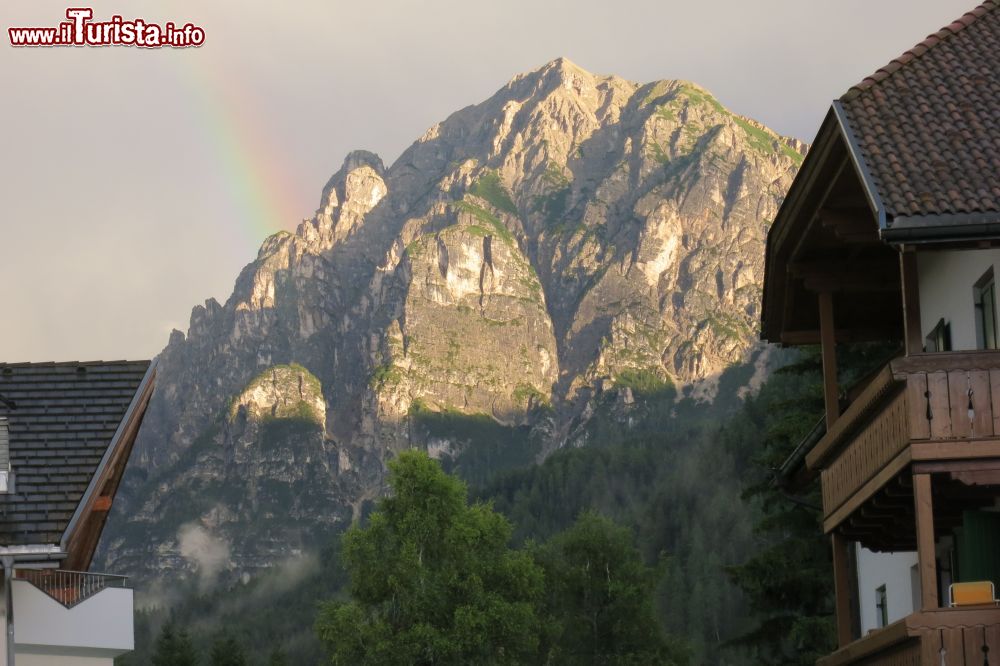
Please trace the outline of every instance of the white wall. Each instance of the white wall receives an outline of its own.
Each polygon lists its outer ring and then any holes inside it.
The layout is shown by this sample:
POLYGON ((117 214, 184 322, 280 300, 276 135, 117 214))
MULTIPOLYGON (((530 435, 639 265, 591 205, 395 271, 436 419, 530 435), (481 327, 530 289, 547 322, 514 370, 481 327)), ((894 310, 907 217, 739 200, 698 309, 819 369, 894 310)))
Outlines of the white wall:
POLYGON ((992 265, 995 277, 1000 278, 1000 249, 979 250, 922 251, 917 253, 919 294, 922 337, 926 337, 942 317, 950 323, 952 348, 956 351, 977 349, 973 286, 992 265))
POLYGON ((859 546, 856 550, 861 628, 862 637, 870 630, 879 628, 879 612, 876 606, 876 589, 885 584, 887 599, 888 623, 890 624, 914 612, 914 598, 920 598, 919 590, 914 591, 910 570, 918 561, 916 552, 876 553, 859 546))
POLYGON ((52 653, 29 653, 23 652, 19 649, 16 653, 15 658, 16 666, 114 666, 114 657, 100 656, 63 655, 52 653))
POLYGON ((133 591, 129 589, 109 588, 68 609, 26 581, 16 579, 13 583, 15 640, 18 651, 43 652, 50 655, 67 653, 63 648, 72 648, 71 654, 92 657, 113 657, 134 649, 133 610, 133 591))

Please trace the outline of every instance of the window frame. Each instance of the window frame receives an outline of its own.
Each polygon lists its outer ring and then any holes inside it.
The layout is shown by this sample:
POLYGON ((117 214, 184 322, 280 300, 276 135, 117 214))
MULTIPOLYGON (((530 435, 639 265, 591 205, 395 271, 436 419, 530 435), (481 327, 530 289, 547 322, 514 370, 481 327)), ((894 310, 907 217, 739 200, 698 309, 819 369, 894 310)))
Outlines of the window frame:
POLYGON ((877 615, 877 628, 883 628, 888 626, 888 606, 887 589, 885 584, 877 587, 875 591, 875 603, 877 615))
POLYGON ((973 289, 973 298, 975 314, 976 335, 977 349, 984 350, 993 350, 998 349, 998 340, 996 304, 996 290, 993 267, 991 266, 975 283, 973 289))
POLYGON ((951 333, 950 322, 946 322, 945 318, 941 318, 925 339, 925 352, 939 352, 952 351, 951 333))

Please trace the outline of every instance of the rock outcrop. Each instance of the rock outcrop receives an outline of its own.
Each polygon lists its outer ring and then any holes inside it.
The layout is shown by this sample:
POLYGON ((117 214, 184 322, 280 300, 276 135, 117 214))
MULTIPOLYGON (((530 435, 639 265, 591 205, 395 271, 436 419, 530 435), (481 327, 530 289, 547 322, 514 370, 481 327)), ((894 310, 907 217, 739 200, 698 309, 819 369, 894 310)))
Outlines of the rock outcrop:
POLYGON ((586 72, 563 58, 514 79, 487 101, 459 111, 426 132, 387 169, 371 152, 352 152, 323 190, 318 211, 295 230, 265 239, 256 260, 244 269, 224 306, 212 299, 194 309, 187 334, 175 330, 160 358, 158 384, 100 554, 108 567, 137 575, 196 567, 180 553, 180 527, 191 524, 217 532, 231 550, 230 572, 247 572, 314 543, 360 514, 383 489, 384 463, 395 451, 408 446, 428 446, 438 455, 457 455, 474 441, 427 436, 417 417, 487 419, 501 427, 526 429, 541 455, 573 438, 573 425, 587 420, 596 394, 612 387, 629 406, 637 382, 682 385, 705 381, 745 357, 755 340, 766 231, 803 157, 806 146, 726 109, 705 90, 689 82, 665 81, 643 85, 586 72))

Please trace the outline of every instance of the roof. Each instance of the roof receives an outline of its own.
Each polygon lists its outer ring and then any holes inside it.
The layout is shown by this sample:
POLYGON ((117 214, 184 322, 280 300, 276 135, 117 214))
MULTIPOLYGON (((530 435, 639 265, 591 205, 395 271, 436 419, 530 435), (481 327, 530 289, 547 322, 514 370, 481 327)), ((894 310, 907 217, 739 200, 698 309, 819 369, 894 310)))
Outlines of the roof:
POLYGON ((767 240, 760 338, 789 345, 819 343, 817 290, 834 291, 838 341, 897 340, 904 334, 898 243, 962 243, 1000 239, 1000 0, 989 0, 883 67, 834 101, 770 228, 767 240))
POLYGON ((999 0, 989 0, 939 31, 859 83, 839 99, 855 143, 884 209, 886 230, 938 225, 955 226, 1000 222, 1000 10, 999 0))
POLYGON ((29 545, 58 545, 95 477, 106 460, 126 415, 139 399, 138 393, 151 366, 150 361, 26 363, 0 363, 0 393, 7 401, 0 401, 0 416, 8 419, 11 466, 14 477, 14 493, 0 495, 0 546, 29 545))

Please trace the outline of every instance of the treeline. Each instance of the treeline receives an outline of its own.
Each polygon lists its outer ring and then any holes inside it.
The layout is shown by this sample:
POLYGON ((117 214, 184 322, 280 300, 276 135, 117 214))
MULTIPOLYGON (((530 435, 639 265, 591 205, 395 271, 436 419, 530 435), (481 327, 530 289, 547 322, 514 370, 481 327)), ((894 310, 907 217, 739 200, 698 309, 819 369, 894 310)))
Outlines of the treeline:
POLYGON ((689 662, 683 643, 665 635, 655 616, 650 590, 661 574, 642 560, 628 530, 592 512, 582 513, 570 528, 541 545, 511 548, 511 523, 486 503, 468 503, 465 483, 445 472, 423 452, 407 451, 390 463, 391 496, 382 499, 366 525, 352 528, 344 537, 343 560, 350 574, 350 598, 324 604, 316 626, 335 666, 365 666, 545 664, 657 664, 681 666, 689 662))
MULTIPOLYGON (((542 582, 530 585, 519 598, 496 603, 529 603, 535 620, 523 626, 541 626, 525 643, 503 645, 506 660, 465 663, 691 663, 692 664, 813 664, 816 656, 830 651, 833 635, 829 548, 820 531, 816 489, 791 498, 772 482, 778 468, 822 413, 820 360, 812 350, 797 355, 753 395, 729 408, 722 399, 713 408, 684 398, 651 397, 635 406, 631 428, 622 427, 621 413, 610 403, 599 409, 586 447, 555 452, 542 465, 505 473, 472 491, 472 507, 491 507, 510 522, 493 528, 491 540, 523 558, 523 579, 529 581, 540 570, 542 582), (557 561, 572 562, 566 553, 554 558, 559 547, 587 551, 589 538, 615 545, 619 554, 608 561, 633 563, 644 592, 632 609, 648 606, 651 620, 638 643, 663 651, 652 661, 614 661, 591 653, 572 662, 566 647, 587 644, 572 632, 583 626, 582 613, 568 601, 593 596, 585 580, 574 593, 556 593, 545 581, 566 580, 573 577, 554 568, 557 561)), ((337 540, 322 554, 321 566, 295 586, 270 595, 253 594, 255 581, 228 591, 196 595, 172 609, 173 624, 164 625, 168 612, 158 610, 140 617, 135 660, 128 663, 151 663, 152 649, 165 626, 176 633, 187 627, 200 664, 210 664, 211 648, 220 631, 245 647, 249 665, 266 665, 275 649, 295 664, 357 662, 372 647, 430 609, 416 606, 408 621, 402 605, 404 591, 390 593, 367 584, 405 578, 385 558, 403 547, 406 540, 398 536, 362 545, 359 535, 379 526, 374 516, 339 546, 337 540), (363 645, 345 645, 336 636, 367 636, 363 645), (319 636, 312 631, 320 607, 319 636)), ((477 633, 485 627, 501 626, 517 634, 516 612, 489 615, 502 606, 480 605, 485 615, 471 614, 464 630, 480 638, 464 641, 435 624, 447 637, 430 641, 446 654, 464 654, 456 645, 482 641, 477 633)), ((886 349, 865 346, 840 353, 844 386, 886 358, 886 349)), ((435 586, 463 559, 454 553, 442 559, 435 586)), ((746 383, 747 368, 736 368, 722 382, 746 383)), ((488 580, 496 570, 475 573, 471 580, 488 580)), ((459 597, 450 607, 477 605, 459 597)), ((449 659, 397 663, 460 663, 449 659)))

